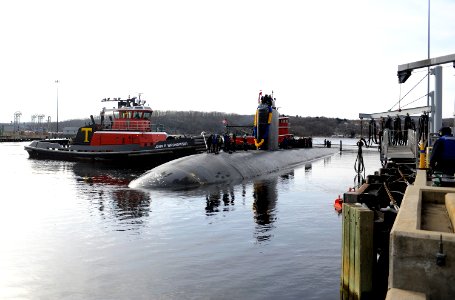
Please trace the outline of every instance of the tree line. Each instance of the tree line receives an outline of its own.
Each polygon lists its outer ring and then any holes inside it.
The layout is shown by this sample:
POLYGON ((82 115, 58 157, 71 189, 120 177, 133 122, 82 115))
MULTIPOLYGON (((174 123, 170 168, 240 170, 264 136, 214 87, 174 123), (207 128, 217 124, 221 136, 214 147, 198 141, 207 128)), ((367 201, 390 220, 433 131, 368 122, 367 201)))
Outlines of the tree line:
MULTIPOLYGON (((231 128, 237 130, 237 133, 244 133, 251 134, 254 119, 254 115, 242 115, 229 113, 217 112, 183 111, 161 111, 157 110, 153 112, 152 123, 163 127, 166 132, 170 134, 177 134, 198 135, 202 132, 213 133, 224 133, 226 130, 226 125, 235 126, 246 126, 231 128)), ((351 120, 338 118, 316 117, 304 117, 296 115, 297 116, 289 116, 290 128, 290 132, 297 136, 303 137, 318 136, 330 136, 335 135, 349 137, 359 136, 361 131, 361 125, 360 120, 351 120)), ((85 119, 76 119, 61 121, 59 123, 59 131, 66 127, 78 127, 90 124, 91 120, 87 118, 85 119)), ((56 131, 56 123, 52 122, 49 124, 41 124, 45 128, 49 127, 50 131, 56 131)), ((363 134, 368 133, 368 121, 363 121, 363 134)), ((95 122, 100 122, 99 116, 95 116, 95 122)), ((27 122, 23 125, 27 126, 27 122)))
MULTIPOLYGON (((229 113, 217 112, 185 111, 157 111, 153 111, 152 123, 164 126, 166 132, 170 134, 179 134, 198 135, 202 132, 213 133, 223 133, 226 129, 226 125, 233 126, 246 126, 244 127, 234 127, 230 130, 237 130, 238 133, 251 133, 252 128, 254 121, 254 115, 242 115, 229 113)), ((360 120, 352 120, 336 118, 314 117, 288 116, 290 123, 290 132, 298 136, 326 136, 339 135, 352 137, 360 134, 360 120)))

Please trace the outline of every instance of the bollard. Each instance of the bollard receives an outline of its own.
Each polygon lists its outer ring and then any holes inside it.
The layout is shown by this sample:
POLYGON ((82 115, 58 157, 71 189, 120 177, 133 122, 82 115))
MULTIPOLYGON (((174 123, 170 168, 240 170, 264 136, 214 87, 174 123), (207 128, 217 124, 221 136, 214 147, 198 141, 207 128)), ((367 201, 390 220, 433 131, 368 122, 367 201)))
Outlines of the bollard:
POLYGON ((419 159, 419 169, 424 169, 426 166, 426 161, 425 148, 425 144, 423 140, 421 140, 419 144, 419 154, 420 152, 419 159))

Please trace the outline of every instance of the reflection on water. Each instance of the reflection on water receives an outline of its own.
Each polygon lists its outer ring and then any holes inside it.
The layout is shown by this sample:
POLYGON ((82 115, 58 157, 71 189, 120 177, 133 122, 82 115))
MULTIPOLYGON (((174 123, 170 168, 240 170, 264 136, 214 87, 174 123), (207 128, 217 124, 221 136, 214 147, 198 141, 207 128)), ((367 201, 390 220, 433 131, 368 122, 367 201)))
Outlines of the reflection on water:
POLYGON ((128 189, 120 189, 114 191, 112 197, 114 201, 114 211, 117 213, 115 214, 120 220, 135 219, 149 216, 150 203, 151 203, 150 195, 141 191, 134 190, 128 189))
POLYGON ((28 158, 27 161, 28 162, 32 172, 32 174, 51 174, 49 175, 65 172, 71 171, 75 163, 73 162, 58 161, 46 160, 42 160, 32 159, 28 158))
POLYGON ((205 211, 208 216, 213 215, 220 211, 220 206, 223 202, 223 211, 229 211, 234 204, 235 196, 234 190, 231 185, 227 190, 226 188, 220 189, 211 189, 207 192, 205 197, 206 203, 205 211))
MULTIPOLYGON (((74 163, 73 170, 76 180, 80 185, 78 192, 81 196, 91 202, 97 209, 101 215, 105 217, 105 214, 110 214, 120 221, 128 222, 130 224, 143 224, 143 217, 149 216, 151 198, 149 193, 139 190, 129 189, 128 185, 131 180, 142 173, 142 170, 132 169, 115 169, 107 167, 102 167, 88 163, 74 163)), ((125 229, 119 228, 120 232, 125 229)))
POLYGON ((278 178, 281 178, 281 183, 294 179, 294 169, 278 176, 274 176, 269 179, 257 180, 253 182, 253 200, 254 198, 253 207, 254 219, 257 225, 256 227, 255 236, 258 242, 268 241, 272 236, 273 224, 277 218, 276 206, 278 199, 278 191, 277 186, 278 182, 278 178))
POLYGON ((269 240, 272 236, 271 231, 273 228, 273 224, 276 219, 276 213, 275 209, 278 196, 277 185, 278 179, 273 177, 273 179, 255 182, 253 184, 254 189, 253 196, 254 200, 253 205, 254 219, 257 225, 255 234, 258 242, 269 240))
POLYGON ((206 195, 206 202, 207 204, 205 209, 208 216, 212 215, 217 212, 219 212, 219 208, 221 201, 220 202, 221 197, 219 192, 211 192, 206 195))
MULTIPOLYGON (((277 187, 279 180, 281 184, 294 178, 294 170, 291 170, 278 175, 272 175, 265 178, 259 178, 252 180, 252 196, 253 200, 252 207, 253 218, 256 225, 254 233, 256 240, 260 242, 269 240, 272 236, 273 223, 276 219, 276 205, 278 198, 278 191, 277 187)), ((224 212, 228 212, 234 208, 236 196, 233 186, 221 187, 213 186, 206 189, 205 200, 206 201, 205 212, 207 216, 216 216, 220 211, 224 212)), ((245 200, 247 193, 247 186, 245 183, 241 185, 241 198, 245 200)), ((243 201, 242 205, 246 204, 243 201)))
POLYGON ((324 162, 324 166, 326 166, 330 164, 331 162, 332 156, 327 156, 329 157, 325 157, 323 160, 324 162))
POLYGON ((80 162, 72 163, 72 170, 76 176, 77 180, 82 180, 88 183, 91 183, 104 185, 127 186, 130 181, 138 176, 144 172, 144 170, 136 169, 120 169, 98 164, 86 163, 80 162))

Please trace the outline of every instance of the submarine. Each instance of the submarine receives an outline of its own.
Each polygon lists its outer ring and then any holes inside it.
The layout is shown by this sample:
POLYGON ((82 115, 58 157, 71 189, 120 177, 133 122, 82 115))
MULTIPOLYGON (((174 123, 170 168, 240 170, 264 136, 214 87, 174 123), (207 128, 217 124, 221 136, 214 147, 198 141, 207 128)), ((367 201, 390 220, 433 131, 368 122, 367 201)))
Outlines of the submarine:
MULTIPOLYGON (((262 96, 260 92, 258 101, 259 105, 256 111, 253 128, 253 134, 252 138, 242 137, 244 151, 249 146, 255 147, 257 150, 235 152, 229 151, 202 153, 183 157, 166 163, 149 170, 129 183, 129 187, 141 189, 187 189, 216 184, 233 184, 261 176, 290 169, 302 164, 332 155, 339 150, 332 148, 313 148, 311 144, 308 148, 298 148, 302 143, 298 141, 288 132, 289 126, 288 118, 279 116, 273 96, 268 95, 262 96)), ((238 144, 235 138, 232 143, 238 144)))

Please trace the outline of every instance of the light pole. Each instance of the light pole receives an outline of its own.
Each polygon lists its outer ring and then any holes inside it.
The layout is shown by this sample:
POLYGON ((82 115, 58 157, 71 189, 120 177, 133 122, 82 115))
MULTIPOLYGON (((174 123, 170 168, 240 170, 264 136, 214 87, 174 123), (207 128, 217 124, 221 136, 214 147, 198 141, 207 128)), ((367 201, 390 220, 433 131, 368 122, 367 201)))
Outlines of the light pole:
POLYGON ((56 87, 57 95, 57 110, 56 125, 56 130, 58 136, 58 122, 59 124, 58 117, 58 111, 59 113, 58 106, 58 86, 59 80, 55 80, 56 85, 57 89, 56 87))
MULTIPOLYGON (((430 0, 428 0, 428 9, 427 28, 427 55, 428 61, 430 58, 430 0)), ((430 90, 430 75, 429 77, 430 71, 430 67, 427 67, 427 71, 428 75, 427 80, 427 106, 431 105, 430 104, 429 99, 430 101, 430 94, 429 96, 430 90)), ((434 129, 437 130, 439 129, 434 129)))

